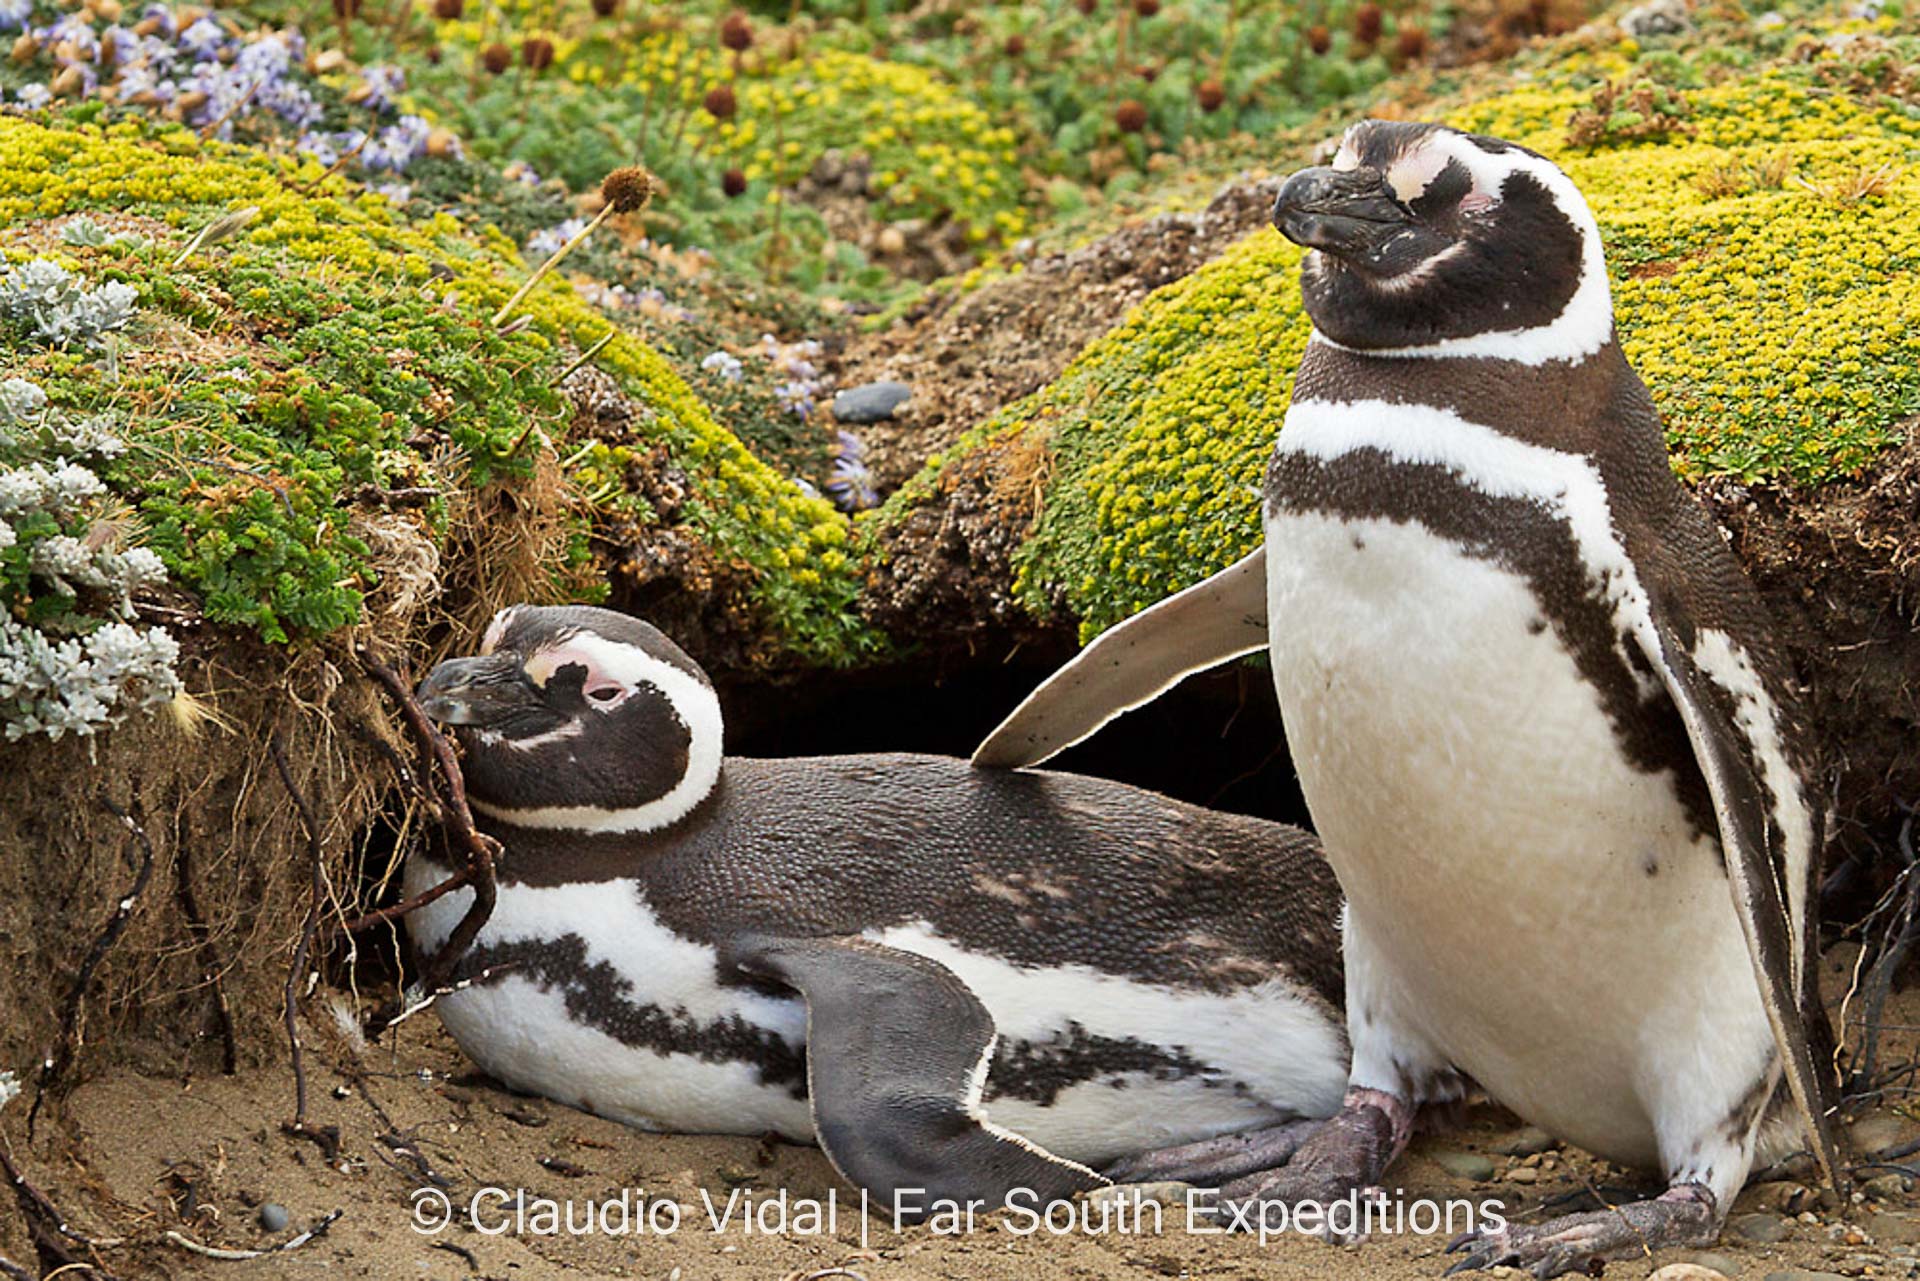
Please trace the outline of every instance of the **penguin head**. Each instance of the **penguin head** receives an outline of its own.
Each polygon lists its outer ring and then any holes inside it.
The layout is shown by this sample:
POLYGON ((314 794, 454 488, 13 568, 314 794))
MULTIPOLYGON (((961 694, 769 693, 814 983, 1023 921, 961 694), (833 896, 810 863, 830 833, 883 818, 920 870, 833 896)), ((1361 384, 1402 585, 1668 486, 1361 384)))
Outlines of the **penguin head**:
POLYGON ((1284 236, 1312 250, 1303 267, 1303 302, 1319 333, 1341 346, 1362 350, 1441 348, 1489 335, 1527 336, 1504 344, 1524 359, 1529 348, 1553 356, 1596 347, 1591 330, 1599 329, 1602 342, 1611 335, 1611 306, 1597 226, 1582 196, 1564 173, 1544 157, 1513 144, 1432 124, 1365 120, 1348 129, 1331 164, 1290 175, 1274 202, 1273 223, 1284 236))
POLYGON ((428 716, 454 726, 465 750, 463 769, 471 802, 481 813, 521 826, 600 832, 641 832, 665 827, 685 816, 714 788, 721 766, 723 729, 719 701, 704 671, 658 630, 635 618, 600 608, 517 605, 495 615, 475 655, 442 662, 421 684, 418 695, 428 716))

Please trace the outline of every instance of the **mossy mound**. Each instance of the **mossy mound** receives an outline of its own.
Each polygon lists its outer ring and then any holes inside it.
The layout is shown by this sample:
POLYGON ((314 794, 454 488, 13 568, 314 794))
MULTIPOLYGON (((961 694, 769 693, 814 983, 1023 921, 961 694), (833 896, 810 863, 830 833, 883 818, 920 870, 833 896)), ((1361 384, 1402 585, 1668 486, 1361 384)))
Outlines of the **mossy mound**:
MULTIPOLYGON (((1814 484, 1858 473, 1901 437, 1901 423, 1920 411, 1920 187, 1920 114, 1892 96, 1832 89, 1826 57, 1804 55, 1785 65, 1721 72, 1716 83, 1673 92, 1687 115, 1668 130, 1636 129, 1634 119, 1616 112, 1587 147, 1569 144, 1569 123, 1635 52, 1629 46, 1571 62, 1554 85, 1513 89, 1449 113, 1450 123, 1526 143, 1559 161, 1587 194, 1606 234, 1621 340, 1664 411, 1676 470, 1687 479, 1717 476, 1814 484)), ((1268 229, 1252 235, 1215 262, 1153 295, 1118 327, 1089 346, 1054 383, 972 432, 957 454, 1037 433, 1052 453, 1040 514, 1016 557, 1018 597, 1037 615, 1063 608, 1080 621, 1083 639, 1235 560, 1259 540, 1258 488, 1309 330, 1298 293, 1299 250, 1268 229)), ((933 472, 895 498, 895 515, 934 492, 933 472)))
POLYGON ((775 648, 816 663, 849 662, 874 640, 846 611, 857 585, 844 551, 846 519, 760 462, 721 425, 662 357, 556 279, 535 290, 522 307, 527 324, 497 329, 490 318, 527 270, 506 238, 443 213, 414 218, 307 161, 209 143, 179 127, 0 118, 0 164, 12 175, 0 199, 9 262, 48 256, 90 282, 121 281, 138 290, 140 319, 111 359, 62 348, 17 347, 5 371, 40 383, 61 410, 107 414, 125 425, 129 447, 107 480, 139 513, 149 542, 207 619, 251 626, 271 641, 324 634, 365 620, 370 595, 398 590, 409 569, 449 552, 455 514, 467 495, 532 485, 543 467, 560 481, 539 499, 570 521, 572 547, 519 586, 534 595, 590 594, 596 587, 589 536, 605 523, 646 524, 656 515, 628 479, 637 458, 663 448, 688 490, 675 518, 723 565, 736 568, 775 648), (582 420, 560 380, 574 354, 612 336, 592 357, 632 411, 615 432, 582 420), (56 223, 80 212, 135 231, 144 243, 75 248, 58 238, 56 223), (194 231, 244 207, 257 210, 243 228, 182 256, 194 231))

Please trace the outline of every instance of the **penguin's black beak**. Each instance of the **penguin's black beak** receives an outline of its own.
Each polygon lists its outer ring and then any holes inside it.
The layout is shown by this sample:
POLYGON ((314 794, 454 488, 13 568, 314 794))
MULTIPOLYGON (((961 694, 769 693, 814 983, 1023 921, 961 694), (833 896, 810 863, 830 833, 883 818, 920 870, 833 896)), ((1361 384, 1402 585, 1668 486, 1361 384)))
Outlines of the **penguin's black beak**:
POLYGON ((1273 204, 1272 221, 1277 230, 1294 242, 1344 259, 1377 252, 1410 222, 1410 212, 1394 198, 1383 171, 1365 166, 1347 170, 1319 166, 1297 172, 1287 179, 1273 204))
POLYGON ((417 695, 427 715, 445 724, 486 727, 538 706, 539 692, 525 674, 519 655, 504 651, 486 656, 450 659, 437 666, 418 687, 417 695))

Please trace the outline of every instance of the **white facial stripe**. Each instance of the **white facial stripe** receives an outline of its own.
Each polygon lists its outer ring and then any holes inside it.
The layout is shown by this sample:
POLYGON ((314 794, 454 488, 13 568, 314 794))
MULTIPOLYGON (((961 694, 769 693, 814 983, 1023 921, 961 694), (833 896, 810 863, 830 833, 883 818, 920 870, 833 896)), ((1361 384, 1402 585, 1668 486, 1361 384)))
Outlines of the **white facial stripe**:
POLYGON ((604 833, 644 832, 669 826, 691 812, 711 791, 719 775, 723 753, 723 725, 719 701, 711 688, 687 671, 642 649, 582 631, 560 645, 535 655, 526 670, 541 685, 568 662, 584 662, 595 680, 614 680, 631 690, 647 684, 660 692, 690 732, 687 771, 666 795, 633 807, 559 806, 518 809, 495 806, 470 797, 473 807, 491 817, 522 826, 604 833))
POLYGON ((1387 181, 1401 203, 1410 204, 1421 196, 1445 168, 1452 157, 1451 150, 1440 144, 1447 135, 1434 135, 1410 152, 1397 159, 1387 172, 1387 181))
POLYGON ((497 612, 489 624, 483 636, 479 651, 480 656, 490 655, 498 646, 518 609, 518 606, 510 606, 497 612))
MULTIPOLYGON (((1601 350, 1613 336, 1613 313, 1603 247, 1597 223, 1578 189, 1558 167, 1541 158, 1515 150, 1494 154, 1453 135, 1440 134, 1429 140, 1420 151, 1459 160, 1471 173, 1480 208, 1491 194, 1500 192, 1508 175, 1524 171, 1540 183, 1582 238, 1581 278, 1577 288, 1558 316, 1546 325, 1445 339, 1431 344, 1368 350, 1364 354, 1387 357, 1482 358, 1510 360, 1534 367, 1550 361, 1579 361, 1601 350)), ((1316 330, 1311 340, 1353 351, 1316 330)))

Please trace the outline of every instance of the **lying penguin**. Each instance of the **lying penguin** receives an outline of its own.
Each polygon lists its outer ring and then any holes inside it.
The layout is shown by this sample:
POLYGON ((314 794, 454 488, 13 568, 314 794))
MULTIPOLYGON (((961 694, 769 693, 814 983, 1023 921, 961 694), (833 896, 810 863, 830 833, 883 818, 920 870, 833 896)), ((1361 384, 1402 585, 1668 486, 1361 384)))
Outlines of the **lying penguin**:
MULTIPOLYGON (((515 606, 495 617, 476 656, 441 663, 419 689, 427 713, 458 728, 469 798, 482 828, 503 842, 497 905, 458 973, 498 975, 437 1002, 444 1024, 476 1064, 511 1086, 653 1131, 761 1134, 820 1144, 843 1176, 889 1205, 930 1207, 936 1199, 999 1205, 1017 1188, 1047 1201, 1106 1183, 1094 1168, 1142 1149, 1236 1133, 1242 1171, 1273 1163, 1338 1106, 1348 1065, 1339 1001, 1338 892, 1311 836, 1291 827, 1204 810, 1119 784, 1069 775, 978 771, 955 759, 910 754, 759 760, 723 757, 721 707, 703 671, 651 625, 604 609, 515 606)), ((423 951, 443 943, 471 900, 459 890, 412 913, 408 928, 423 951)), ((405 871, 409 895, 446 877, 446 863, 416 853, 405 871)))
POLYGON ((1515 1263, 1547 1277, 1648 1248, 1710 1242, 1754 1164, 1807 1145, 1833 1177, 1823 1095, 1832 1075, 1810 1049, 1827 1026, 1813 990, 1812 883, 1822 839, 1815 766, 1788 665, 1760 600, 1704 511, 1673 479, 1654 402, 1617 345, 1599 229, 1575 185, 1547 159, 1512 144, 1429 125, 1365 121, 1348 132, 1331 165, 1291 176, 1273 207, 1277 229, 1305 247, 1303 298, 1314 328, 1266 477, 1264 549, 1107 633, 1030 698, 975 754, 980 765, 1033 765, 1194 670, 1268 646, 1287 738, 1315 824, 1350 903, 1344 946, 1353 1068, 1343 1110, 1281 1169, 1225 1188, 1241 1204, 1327 1200, 1375 1182, 1408 1142, 1416 1104, 1459 1094, 1467 1077, 1535 1124, 1620 1163, 1660 1170, 1670 1186, 1660 1198, 1461 1239, 1465 1269, 1515 1263))

